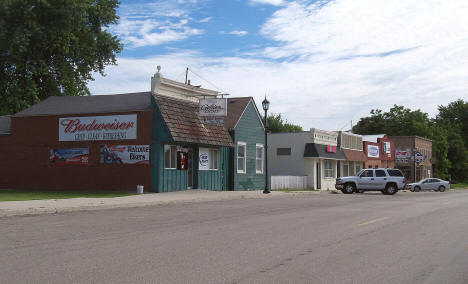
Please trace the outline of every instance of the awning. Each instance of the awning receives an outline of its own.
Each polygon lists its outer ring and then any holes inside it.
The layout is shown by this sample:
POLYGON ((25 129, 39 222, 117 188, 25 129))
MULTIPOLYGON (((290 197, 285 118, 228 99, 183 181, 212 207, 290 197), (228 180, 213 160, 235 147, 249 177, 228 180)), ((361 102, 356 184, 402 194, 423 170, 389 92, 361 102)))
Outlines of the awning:
POLYGON ((363 151, 352 150, 348 149, 342 149, 343 152, 345 156, 348 161, 360 162, 364 162, 367 161, 366 155, 365 155, 363 151))
POLYGON ((329 159, 342 160, 346 160, 345 156, 339 147, 336 147, 336 152, 331 152, 327 151, 327 145, 318 144, 314 143, 306 143, 305 147, 304 156, 306 158, 322 158, 329 159))

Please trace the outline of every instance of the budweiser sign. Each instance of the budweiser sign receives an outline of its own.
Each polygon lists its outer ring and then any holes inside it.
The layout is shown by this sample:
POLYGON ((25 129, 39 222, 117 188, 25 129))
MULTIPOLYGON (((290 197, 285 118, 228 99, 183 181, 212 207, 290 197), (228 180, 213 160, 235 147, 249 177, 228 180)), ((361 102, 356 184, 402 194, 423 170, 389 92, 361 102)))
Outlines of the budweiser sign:
POLYGON ((136 139, 137 129, 137 117, 136 113, 131 115, 96 116, 90 117, 75 117, 59 118, 59 141, 81 141, 104 140, 123 140, 136 139))

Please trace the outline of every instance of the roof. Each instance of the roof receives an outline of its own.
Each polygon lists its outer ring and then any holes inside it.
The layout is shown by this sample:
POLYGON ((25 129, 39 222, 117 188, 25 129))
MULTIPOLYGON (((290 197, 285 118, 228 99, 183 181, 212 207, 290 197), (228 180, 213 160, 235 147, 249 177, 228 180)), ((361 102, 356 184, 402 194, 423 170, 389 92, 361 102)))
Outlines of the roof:
POLYGON ((0 135, 6 135, 10 134, 11 126, 11 117, 10 115, 6 115, 4 116, 0 116, 0 135))
POLYGON ((233 143, 231 137, 226 129, 220 125, 205 125, 202 118, 198 114, 198 104, 190 101, 171 98, 164 96, 154 96, 157 105, 172 137, 177 142, 181 142, 232 147, 233 143))
POLYGON ((336 147, 336 153, 330 153, 326 151, 327 145, 312 143, 306 143, 305 149, 304 152, 304 157, 306 158, 310 157, 323 158, 333 159, 340 160, 346 160, 345 156, 339 147, 336 147))
POLYGON ((348 149, 342 149, 344 155, 348 161, 360 162, 364 162, 367 161, 367 158, 363 151, 360 151, 348 149))
POLYGON ((151 109, 151 92, 141 92, 139 93, 133 93, 110 95, 76 96, 53 96, 20 112, 16 113, 13 117, 41 116, 52 115, 67 115, 78 114, 99 113, 122 112, 145 110, 151 109))
POLYGON ((366 141, 375 143, 379 142, 376 140, 379 138, 383 138, 387 135, 385 134, 377 134, 375 135, 363 135, 362 138, 363 136, 363 141, 366 141))
POLYGON ((244 112, 249 103, 252 98, 250 97, 240 97, 236 98, 228 98, 227 101, 227 116, 224 120, 224 125, 227 129, 234 128, 244 112))

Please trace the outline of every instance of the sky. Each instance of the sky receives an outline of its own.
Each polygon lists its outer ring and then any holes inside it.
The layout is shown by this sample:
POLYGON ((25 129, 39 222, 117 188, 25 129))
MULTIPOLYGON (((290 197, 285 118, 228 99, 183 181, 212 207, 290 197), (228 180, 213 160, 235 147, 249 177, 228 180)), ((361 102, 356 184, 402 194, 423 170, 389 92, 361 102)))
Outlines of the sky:
POLYGON ((118 24, 108 27, 109 31, 119 37, 125 48, 117 57, 117 65, 105 68, 106 77, 94 74, 95 81, 88 83, 92 95, 115 94, 150 90, 150 80, 160 64, 163 77, 184 82, 186 68, 190 68, 189 78, 194 85, 230 94, 231 97, 252 96, 260 109, 265 94, 270 102, 270 112, 279 113, 290 122, 300 125, 305 129, 345 130, 376 108, 387 111, 395 104, 426 112, 432 117, 437 114, 437 106, 445 105, 459 98, 468 100, 468 1, 464 0, 316 0, 312 1, 302 0, 164 0, 156 1, 138 0, 128 1, 122 0, 117 12, 120 18, 118 24))

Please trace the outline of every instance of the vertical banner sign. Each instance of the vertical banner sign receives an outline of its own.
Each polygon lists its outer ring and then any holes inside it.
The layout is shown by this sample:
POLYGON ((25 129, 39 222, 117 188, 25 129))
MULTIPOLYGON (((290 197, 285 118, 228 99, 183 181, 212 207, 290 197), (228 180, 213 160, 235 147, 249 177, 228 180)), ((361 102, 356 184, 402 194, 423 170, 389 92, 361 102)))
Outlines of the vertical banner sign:
POLYGON ((130 115, 95 116, 87 117, 73 117, 59 118, 59 141, 82 141, 105 140, 122 140, 137 139, 137 114, 132 114, 130 115))
POLYGON ((101 157, 100 162, 107 164, 149 164, 149 159, 150 145, 101 145, 101 157))
POLYGON ((73 148, 69 149, 50 149, 50 155, 49 159, 51 164, 58 166, 73 165, 87 165, 89 161, 89 148, 73 148))
POLYGON ((367 151, 368 155, 368 157, 375 158, 379 158, 379 146, 373 145, 367 145, 368 147, 367 151))
POLYGON ((199 148, 199 170, 209 170, 209 160, 210 158, 209 153, 209 149, 207 148, 199 148))

